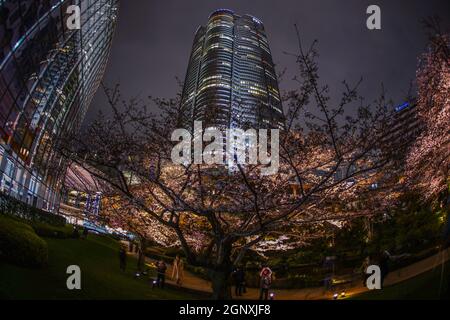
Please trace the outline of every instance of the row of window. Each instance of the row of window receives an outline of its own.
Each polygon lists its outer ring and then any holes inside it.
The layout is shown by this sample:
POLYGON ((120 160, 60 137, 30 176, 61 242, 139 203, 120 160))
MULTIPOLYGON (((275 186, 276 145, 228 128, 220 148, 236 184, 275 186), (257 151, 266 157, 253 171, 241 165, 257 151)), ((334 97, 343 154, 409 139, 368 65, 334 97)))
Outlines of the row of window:
MULTIPOLYGON (((50 198, 57 200, 64 172, 64 164, 54 151, 54 142, 63 134, 77 129, 98 86, 105 68, 117 16, 117 0, 81 0, 82 16, 82 30, 66 30, 67 6, 80 2, 68 0, 54 1, 50 9, 46 4, 50 1, 7 1, 6 11, 1 12, 7 23, 0 26, 0 34, 2 26, 19 41, 13 39, 3 49, 4 54, 9 46, 9 53, 0 57, 0 126, 1 142, 9 160, 17 169, 21 166, 30 174, 40 181, 41 189, 46 191, 38 196, 50 203, 50 198)), ((31 190, 29 187, 17 188, 13 186, 21 182, 16 178, 0 172, 1 181, 12 179, 10 193, 17 193, 16 190, 26 189, 31 190)), ((18 197, 22 197, 19 190, 18 197)))

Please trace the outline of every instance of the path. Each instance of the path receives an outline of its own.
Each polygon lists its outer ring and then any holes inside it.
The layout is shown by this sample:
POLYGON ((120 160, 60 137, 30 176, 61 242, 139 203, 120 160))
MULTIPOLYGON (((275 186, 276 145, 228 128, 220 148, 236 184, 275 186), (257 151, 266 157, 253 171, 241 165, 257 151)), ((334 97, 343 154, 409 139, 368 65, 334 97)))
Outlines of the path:
MULTIPOLYGON (((400 269, 390 272, 385 280, 385 286, 390 286, 404 281, 435 268, 450 259, 450 248, 447 249, 427 258, 400 269)), ((333 299, 334 291, 325 291, 323 287, 312 287, 314 288, 292 289, 272 289, 275 295, 275 299, 280 300, 310 300, 333 299)), ((211 285, 209 281, 202 279, 196 275, 185 270, 184 275, 184 279, 181 287, 189 290, 206 293, 212 293, 211 285)), ((369 290, 362 285, 362 280, 357 285, 341 287, 340 291, 345 291, 347 297, 362 293, 369 290)), ((259 298, 259 289, 255 288, 247 288, 247 292, 241 297, 234 297, 234 286, 233 289, 233 298, 238 299, 246 299, 255 300, 259 298)), ((166 281, 170 286, 178 286, 170 278, 172 271, 172 266, 168 266, 166 281)), ((154 264, 155 260, 146 257, 147 264, 154 264)))

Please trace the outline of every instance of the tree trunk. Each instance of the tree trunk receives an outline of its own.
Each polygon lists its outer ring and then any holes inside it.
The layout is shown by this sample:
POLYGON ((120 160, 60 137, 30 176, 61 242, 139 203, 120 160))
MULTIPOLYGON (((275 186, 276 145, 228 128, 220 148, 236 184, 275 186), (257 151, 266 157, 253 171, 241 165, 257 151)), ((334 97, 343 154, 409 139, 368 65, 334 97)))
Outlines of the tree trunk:
POLYGON ((209 273, 212 285, 213 294, 212 298, 215 300, 229 300, 232 298, 231 293, 231 288, 229 282, 231 271, 230 273, 230 268, 227 267, 218 269, 210 270, 209 273))
POLYGON ((145 269, 145 255, 147 244, 146 238, 141 237, 139 243, 138 255, 137 268, 139 272, 143 272, 145 269))

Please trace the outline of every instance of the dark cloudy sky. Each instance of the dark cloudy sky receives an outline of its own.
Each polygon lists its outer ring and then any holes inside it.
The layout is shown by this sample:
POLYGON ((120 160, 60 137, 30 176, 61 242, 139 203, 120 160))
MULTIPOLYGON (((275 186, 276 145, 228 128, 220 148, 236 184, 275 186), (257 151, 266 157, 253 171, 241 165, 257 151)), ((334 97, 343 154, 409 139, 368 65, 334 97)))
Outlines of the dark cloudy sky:
MULTIPOLYGON (((379 0, 230 0, 122 0, 118 27, 104 81, 109 86, 120 83, 124 95, 128 97, 143 96, 174 97, 178 89, 175 77, 184 79, 195 30, 200 24, 205 24, 210 13, 219 8, 231 9, 240 14, 252 14, 264 22, 277 72, 287 67, 288 71, 280 85, 281 90, 291 89, 294 83, 290 80, 296 70, 294 59, 282 52, 295 52, 297 47, 293 24, 298 23, 304 42, 309 43, 314 39, 318 39, 321 81, 329 84, 335 93, 340 93, 342 80, 355 81, 362 76, 364 80, 360 91, 369 101, 375 98, 382 82, 392 98, 399 104, 408 91, 410 81, 414 78, 418 55, 425 51, 426 39, 420 20, 425 17, 436 14, 440 16, 444 27, 448 28, 450 21, 450 0, 383 1, 379 0), (382 29, 371 31, 366 28, 366 8, 372 4, 380 5, 382 29)), ((100 107, 106 104, 100 89, 89 111, 87 120, 91 119, 100 107)))

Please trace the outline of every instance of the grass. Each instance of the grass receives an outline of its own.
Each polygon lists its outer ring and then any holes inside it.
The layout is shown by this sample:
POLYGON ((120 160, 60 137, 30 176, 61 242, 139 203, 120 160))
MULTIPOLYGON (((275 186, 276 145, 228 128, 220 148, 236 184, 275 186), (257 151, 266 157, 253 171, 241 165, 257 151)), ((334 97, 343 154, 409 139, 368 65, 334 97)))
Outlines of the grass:
MULTIPOLYGON (((0 262, 0 299, 42 299, 46 300, 59 299, 73 299, 77 300, 88 299, 111 299, 115 300, 132 299, 165 299, 169 300, 184 299, 201 299, 201 297, 185 292, 167 288, 163 290, 151 287, 149 277, 134 278, 136 259, 128 256, 127 270, 124 274, 119 269, 118 253, 119 243, 111 238, 90 234, 87 240, 77 239, 65 239, 45 238, 49 251, 49 262, 47 267, 40 269, 33 269, 20 267, 7 263, 0 262), (69 275, 65 273, 69 265, 77 265, 81 268, 82 290, 67 290, 66 281, 69 275)), ((450 267, 450 262, 447 262, 444 267, 438 266, 434 269, 401 283, 378 290, 370 291, 350 298, 356 300, 387 300, 410 299, 449 299, 450 267), (441 275, 443 280, 441 285, 441 275)))
POLYGON ((450 292, 449 288, 450 280, 450 261, 444 264, 443 273, 442 270, 442 265, 435 266, 436 268, 405 281, 398 284, 387 287, 381 290, 375 290, 369 291, 354 297, 351 299, 360 300, 423 300, 446 299, 450 299, 450 292), (441 283, 441 274, 442 276, 442 286, 441 283))
POLYGON ((28 269, 5 263, 0 263, 0 299, 81 299, 112 299, 116 300, 129 299, 165 299, 169 300, 198 298, 191 294, 167 288, 163 290, 155 288, 151 289, 149 277, 134 278, 136 259, 128 256, 127 271, 123 274, 119 269, 118 252, 119 246, 118 242, 108 237, 93 235, 89 235, 88 240, 74 239, 45 239, 48 244, 49 252, 49 261, 48 266, 42 269, 28 269), (81 290, 67 290, 66 281, 69 276, 66 272, 68 265, 78 265, 81 269, 81 290))

